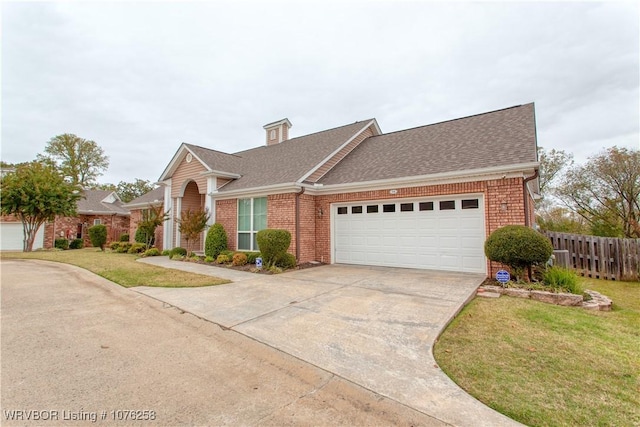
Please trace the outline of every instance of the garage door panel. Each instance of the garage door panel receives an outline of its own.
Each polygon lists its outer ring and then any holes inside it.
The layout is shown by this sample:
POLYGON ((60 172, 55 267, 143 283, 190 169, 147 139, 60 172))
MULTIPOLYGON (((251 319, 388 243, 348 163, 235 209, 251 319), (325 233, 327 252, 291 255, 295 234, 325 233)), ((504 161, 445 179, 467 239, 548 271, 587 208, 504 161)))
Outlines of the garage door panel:
MULTIPOLYGON (((481 196, 447 196, 410 201, 394 201, 341 205, 347 207, 347 215, 334 215, 335 262, 349 263, 416 268, 424 268, 474 272, 486 272, 486 261, 483 251, 485 236, 484 213, 484 203, 481 196), (461 209, 463 198, 479 198, 478 209, 461 209), (362 213, 353 214, 352 206, 362 206, 362 213), (378 213, 368 212, 368 205, 378 206, 378 213), (441 206, 452 206, 451 200, 455 209, 440 209, 440 201, 446 202, 441 206), (419 210, 422 202, 423 207, 433 206, 433 210, 419 210), (384 212, 383 205, 389 210, 395 208, 395 212, 384 212)), ((340 206, 336 204, 333 213, 340 206)))
MULTIPOLYGON (((24 234, 22 222, 4 222, 0 224, 0 250, 7 251, 22 251, 24 246, 24 234)), ((33 250, 43 248, 44 238, 44 226, 41 226, 36 233, 33 245, 33 250)))

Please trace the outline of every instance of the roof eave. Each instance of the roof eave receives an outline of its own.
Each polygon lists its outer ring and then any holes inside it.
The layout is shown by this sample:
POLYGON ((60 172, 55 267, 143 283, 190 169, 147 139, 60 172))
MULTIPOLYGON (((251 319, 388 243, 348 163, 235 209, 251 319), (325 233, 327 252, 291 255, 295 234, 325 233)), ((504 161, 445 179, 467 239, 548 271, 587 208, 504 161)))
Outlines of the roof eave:
POLYGON ((477 180, 484 181, 482 180, 498 179, 519 176, 532 172, 539 167, 539 162, 531 162, 511 165, 507 165, 480 169, 446 172, 433 174, 367 181, 354 183, 303 185, 308 189, 311 194, 320 194, 343 193, 356 191, 385 189, 396 186, 400 187, 430 185, 477 180))

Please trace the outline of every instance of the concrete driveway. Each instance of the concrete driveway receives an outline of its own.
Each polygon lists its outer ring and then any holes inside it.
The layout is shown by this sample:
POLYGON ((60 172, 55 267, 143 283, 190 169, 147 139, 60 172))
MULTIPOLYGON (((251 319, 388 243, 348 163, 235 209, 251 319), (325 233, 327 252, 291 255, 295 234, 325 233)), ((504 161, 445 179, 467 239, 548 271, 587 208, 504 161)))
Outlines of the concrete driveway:
MULTIPOLYGON (((247 274, 234 283, 206 288, 134 288, 139 292, 176 306, 195 315, 234 330, 437 419, 453 425, 519 425, 513 421, 483 405, 455 385, 439 368, 433 358, 431 350, 436 338, 446 325, 475 293, 484 276, 433 271, 360 266, 330 265, 273 276, 247 274)), ((224 277, 225 270, 191 264, 190 269, 201 268, 203 272, 224 277)), ((178 263, 154 258, 150 263, 176 267, 178 263)))
POLYGON ((52 262, 2 259, 0 263, 1 284, 0 401, 2 426, 40 426, 133 425, 137 426, 302 425, 402 425, 445 426, 443 422, 370 391, 292 356, 230 330, 226 330, 150 298, 117 285, 77 267, 52 262))

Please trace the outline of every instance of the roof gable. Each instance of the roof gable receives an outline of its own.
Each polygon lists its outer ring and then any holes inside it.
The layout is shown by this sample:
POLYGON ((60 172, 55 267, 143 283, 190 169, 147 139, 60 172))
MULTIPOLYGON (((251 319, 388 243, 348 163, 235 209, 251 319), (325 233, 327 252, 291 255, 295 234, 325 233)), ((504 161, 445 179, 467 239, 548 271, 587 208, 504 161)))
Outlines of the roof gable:
POLYGON ((164 200, 164 187, 156 187, 148 192, 132 200, 128 203, 122 205, 123 208, 130 209, 144 207, 151 205, 162 203, 164 200))
POLYGON ((93 190, 83 190, 83 197, 77 201, 76 211, 80 214, 90 215, 105 214, 111 214, 128 215, 129 213, 127 209, 122 207, 123 203, 115 192, 107 190, 93 190))
POLYGON ((377 136, 370 137, 357 147, 318 182, 326 185, 365 182, 386 179, 466 171, 533 163, 537 162, 537 151, 534 104, 527 104, 505 109, 377 136))

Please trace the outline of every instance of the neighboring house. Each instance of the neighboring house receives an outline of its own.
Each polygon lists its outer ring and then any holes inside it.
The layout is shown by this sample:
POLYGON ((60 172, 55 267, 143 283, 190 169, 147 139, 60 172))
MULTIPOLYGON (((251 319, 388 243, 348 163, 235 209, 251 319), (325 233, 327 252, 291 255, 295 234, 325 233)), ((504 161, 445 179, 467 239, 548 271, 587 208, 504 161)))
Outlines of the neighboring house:
MULTIPOLYGON (((181 144, 159 179, 164 188, 164 208, 171 216, 164 226, 164 248, 187 245, 175 222, 186 209, 209 209, 212 222, 222 223, 226 231, 230 248, 234 250, 257 250, 256 232, 265 228, 288 229, 293 237, 289 251, 301 262, 311 261, 433 269, 492 274, 499 266, 488 263, 483 250, 484 241, 493 230, 508 224, 532 225, 534 221, 534 201, 538 192, 538 164, 534 104, 528 104, 386 134, 382 133, 375 119, 366 120, 300 137, 289 139, 290 121, 286 119, 265 125, 267 145, 231 154, 185 143, 181 144)), ((203 249, 203 237, 194 246, 203 249)))
MULTIPOLYGON (((164 188, 158 187, 122 206, 130 211, 130 223, 129 228, 130 242, 134 242, 138 223, 142 220, 143 214, 146 211, 151 207, 162 207, 164 204, 164 188)), ((156 228, 155 237, 155 242, 154 246, 161 250, 163 249, 163 225, 156 228)))
POLYGON ((80 238, 84 240, 85 246, 91 246, 88 230, 92 225, 104 224, 107 228, 107 243, 118 241, 121 235, 129 232, 130 215, 128 210, 123 207, 123 203, 115 192, 107 190, 83 190, 83 197, 77 202, 77 217, 56 217, 55 221, 46 224, 44 234, 44 248, 53 248, 55 238, 66 238, 70 240, 80 238))

